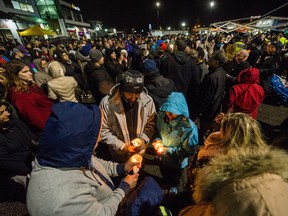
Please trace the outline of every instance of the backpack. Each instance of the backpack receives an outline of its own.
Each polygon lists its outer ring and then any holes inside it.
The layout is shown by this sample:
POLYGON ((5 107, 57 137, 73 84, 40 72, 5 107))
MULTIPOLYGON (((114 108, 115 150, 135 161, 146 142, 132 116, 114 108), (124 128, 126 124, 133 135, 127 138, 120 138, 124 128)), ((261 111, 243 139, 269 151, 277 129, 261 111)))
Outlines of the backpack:
POLYGON ((288 86, 285 86, 284 82, 281 77, 277 76, 279 75, 274 74, 271 81, 271 87, 277 95, 279 95, 283 103, 288 103, 288 86))

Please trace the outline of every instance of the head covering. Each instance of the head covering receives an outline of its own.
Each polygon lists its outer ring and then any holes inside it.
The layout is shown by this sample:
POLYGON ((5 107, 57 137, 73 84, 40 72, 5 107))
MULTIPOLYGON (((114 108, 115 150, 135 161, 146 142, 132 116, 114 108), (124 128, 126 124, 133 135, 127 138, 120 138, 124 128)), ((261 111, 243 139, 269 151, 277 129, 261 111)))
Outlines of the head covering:
POLYGON ((120 85, 121 90, 126 92, 133 93, 140 93, 143 91, 144 83, 144 78, 143 74, 136 70, 129 70, 123 73, 121 78, 120 85))
POLYGON ((89 54, 91 61, 95 62, 99 62, 100 60, 103 56, 100 50, 95 49, 91 49, 89 52, 89 54))
POLYGON ((188 118, 189 118, 189 112, 187 103, 185 98, 183 94, 179 92, 172 92, 164 103, 160 108, 160 111, 168 112, 179 115, 182 115, 188 118))
POLYGON ((57 61, 53 61, 49 62, 49 63, 47 68, 50 75, 54 78, 61 77, 61 76, 65 76, 65 72, 66 72, 65 66, 61 63, 57 61))
POLYGON ((86 43, 86 45, 81 47, 83 48, 80 49, 81 54, 85 56, 88 56, 91 49, 92 49, 92 45, 90 43, 86 43))
POLYGON ((79 103, 67 102, 56 103, 52 108, 52 112, 46 123, 44 130, 39 141, 38 152, 36 157, 40 165, 44 166, 60 168, 77 168, 84 167, 88 168, 92 153, 100 132, 102 114, 98 106, 94 105, 84 105, 79 103))
POLYGON ((110 57, 110 56, 114 51, 115 53, 115 49, 113 48, 108 49, 110 48, 106 48, 105 50, 105 54, 109 59, 110 57))
POLYGON ((273 42, 268 45, 273 46, 278 50, 280 49, 279 43, 275 42, 273 42))
POLYGON ((155 61, 153 59, 149 59, 149 58, 145 60, 144 63, 144 68, 143 72, 147 74, 148 73, 149 73, 153 72, 158 71, 155 61))
POLYGON ((162 42, 159 47, 161 47, 159 48, 164 51, 168 48, 167 47, 166 43, 162 42))
POLYGON ((14 53, 21 53, 21 51, 17 48, 15 48, 11 51, 14 53))

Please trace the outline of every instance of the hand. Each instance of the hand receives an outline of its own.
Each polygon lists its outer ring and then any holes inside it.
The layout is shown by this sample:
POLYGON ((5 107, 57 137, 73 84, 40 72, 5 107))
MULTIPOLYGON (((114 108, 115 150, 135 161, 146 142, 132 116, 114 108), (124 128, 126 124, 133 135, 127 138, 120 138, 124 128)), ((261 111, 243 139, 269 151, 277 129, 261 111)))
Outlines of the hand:
POLYGON ((216 124, 221 124, 221 122, 225 115, 222 111, 221 113, 220 113, 216 116, 214 120, 216 124))
POLYGON ((138 173, 135 173, 131 175, 127 175, 123 180, 125 182, 128 184, 129 184, 131 190, 132 189, 136 187, 139 175, 138 173))
POLYGON ((141 162, 132 162, 131 157, 127 160, 127 161, 124 166, 124 169, 125 173, 129 173, 132 169, 134 166, 138 166, 136 167, 141 168, 142 164, 141 162))
POLYGON ((167 153, 168 149, 166 146, 163 146, 162 149, 156 149, 158 150, 155 149, 156 154, 160 156, 165 155, 167 153))
POLYGON ((154 140, 152 144, 153 147, 157 155, 161 156, 162 155, 166 154, 167 150, 167 146, 166 148, 162 143, 162 140, 158 138, 154 140))

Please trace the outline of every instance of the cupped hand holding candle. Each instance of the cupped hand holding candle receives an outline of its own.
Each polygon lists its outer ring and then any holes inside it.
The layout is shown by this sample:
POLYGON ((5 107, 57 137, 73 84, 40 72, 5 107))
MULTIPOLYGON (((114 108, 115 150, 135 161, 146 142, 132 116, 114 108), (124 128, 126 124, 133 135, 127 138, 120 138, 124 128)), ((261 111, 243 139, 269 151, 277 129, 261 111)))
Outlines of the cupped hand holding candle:
POLYGON ((139 168, 140 169, 142 164, 143 158, 142 156, 138 154, 134 154, 134 155, 130 157, 130 161, 132 162, 133 166, 133 173, 135 173, 139 172, 139 168))
POLYGON ((166 147, 163 145, 161 140, 159 139, 157 139, 153 141, 152 145, 155 151, 158 155, 162 155, 166 153, 167 151, 167 147, 166 147))

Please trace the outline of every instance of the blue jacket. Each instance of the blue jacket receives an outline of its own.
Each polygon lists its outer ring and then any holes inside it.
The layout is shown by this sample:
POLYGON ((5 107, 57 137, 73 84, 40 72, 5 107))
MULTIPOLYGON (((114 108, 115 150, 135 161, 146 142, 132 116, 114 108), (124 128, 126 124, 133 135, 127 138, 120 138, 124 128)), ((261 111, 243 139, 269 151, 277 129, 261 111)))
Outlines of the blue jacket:
POLYGON ((162 142, 164 146, 168 147, 168 152, 162 156, 163 163, 175 168, 185 168, 188 164, 188 157, 193 156, 195 151, 195 147, 198 143, 198 130, 195 124, 189 118, 189 112, 187 104, 185 98, 183 94, 179 92, 172 92, 169 96, 164 104, 160 107, 160 111, 157 118, 157 128, 159 132, 162 142), (166 111, 178 115, 178 118, 173 120, 169 120, 166 116, 166 111))

